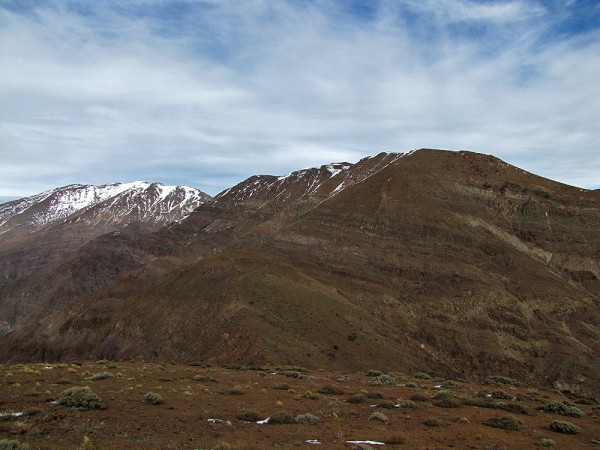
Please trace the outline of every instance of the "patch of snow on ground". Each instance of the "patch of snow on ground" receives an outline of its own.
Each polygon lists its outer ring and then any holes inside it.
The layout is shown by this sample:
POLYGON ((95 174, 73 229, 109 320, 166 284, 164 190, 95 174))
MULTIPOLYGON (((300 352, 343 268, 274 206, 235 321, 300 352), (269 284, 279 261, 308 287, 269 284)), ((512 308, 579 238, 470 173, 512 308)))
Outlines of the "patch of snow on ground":
POLYGON ((346 441, 346 443, 353 444, 359 444, 376 445, 385 446, 385 443, 376 441, 364 440, 358 440, 354 441, 346 441))

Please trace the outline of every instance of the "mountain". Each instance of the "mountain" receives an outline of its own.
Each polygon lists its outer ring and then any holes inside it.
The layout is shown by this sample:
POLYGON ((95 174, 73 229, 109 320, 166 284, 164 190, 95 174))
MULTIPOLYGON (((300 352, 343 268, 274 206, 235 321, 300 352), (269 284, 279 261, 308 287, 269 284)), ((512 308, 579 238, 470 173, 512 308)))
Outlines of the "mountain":
MULTIPOLYGON (((51 263, 68 260, 94 239, 109 233, 123 233, 130 229, 142 235, 187 217, 192 211, 205 202, 210 201, 211 197, 197 189, 181 186, 165 186, 158 183, 136 182, 132 183, 116 183, 99 186, 85 185, 70 185, 0 205, 0 318, 0 328, 11 328, 26 316, 38 318, 46 314, 48 308, 39 298, 41 294, 59 278, 51 263), (37 285, 35 279, 41 279, 37 285), (38 286, 35 290, 30 286, 38 286)), ((68 292, 59 288, 60 294, 53 291, 56 303, 61 305, 88 289, 76 280, 68 283, 68 292)), ((89 263, 94 267, 100 264, 98 259, 89 263)))
POLYGON ((150 359, 228 363, 277 363, 350 370, 377 368, 400 371, 427 371, 446 376, 480 379, 493 373, 541 384, 600 395, 600 263, 600 193, 561 184, 526 172, 489 155, 424 149, 407 153, 383 153, 352 164, 343 163, 298 171, 284 177, 254 176, 202 204, 186 218, 149 233, 130 227, 91 239, 85 245, 31 273, 20 283, 0 288, 0 306, 12 331, 0 337, 0 357, 4 360, 143 357, 150 359), (35 309, 44 313, 29 317, 26 312, 35 309))
POLYGON ((66 223, 82 222, 90 226, 117 227, 134 222, 154 228, 183 218, 193 211, 198 205, 211 199, 208 195, 196 189, 182 186, 165 186, 158 183, 135 182, 133 183, 116 183, 98 186, 88 185, 71 185, 44 192, 40 194, 6 203, 0 206, 0 239, 5 239, 4 233, 10 235, 28 233, 59 222, 66 223))

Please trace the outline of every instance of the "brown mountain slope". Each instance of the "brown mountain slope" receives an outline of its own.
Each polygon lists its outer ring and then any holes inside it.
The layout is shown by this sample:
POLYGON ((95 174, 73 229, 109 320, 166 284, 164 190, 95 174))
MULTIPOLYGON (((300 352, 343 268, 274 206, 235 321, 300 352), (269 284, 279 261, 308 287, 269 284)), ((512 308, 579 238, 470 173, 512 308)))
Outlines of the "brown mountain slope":
MULTIPOLYGON (((153 235, 169 249, 169 255, 156 253, 138 266, 127 263, 111 283, 48 316, 39 323, 32 323, 0 338, 0 353, 4 359, 61 359, 81 356, 118 358, 135 356, 186 361, 203 359, 221 362, 273 362, 356 370, 376 366, 390 370, 431 370, 441 374, 477 378, 496 373, 598 394, 600 374, 599 254, 600 197, 596 191, 583 191, 529 174, 489 156, 465 152, 423 150, 407 155, 383 154, 367 159, 324 181, 301 208, 295 202, 270 208, 263 205, 274 200, 267 195, 260 203, 238 198, 204 205, 185 221, 153 235)), ((134 241, 111 247, 110 254, 121 255, 134 241)))

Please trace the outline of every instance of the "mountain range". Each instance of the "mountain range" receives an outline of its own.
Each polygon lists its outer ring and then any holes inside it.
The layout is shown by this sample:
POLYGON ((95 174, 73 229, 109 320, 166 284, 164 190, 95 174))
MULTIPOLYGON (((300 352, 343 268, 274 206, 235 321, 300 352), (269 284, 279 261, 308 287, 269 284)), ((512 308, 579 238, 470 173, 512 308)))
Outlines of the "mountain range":
POLYGON ((600 395, 600 192, 572 187, 525 172, 494 157, 476 153, 423 149, 406 153, 382 153, 353 164, 339 163, 294 172, 287 176, 253 176, 212 198, 190 188, 168 188, 155 184, 69 186, 0 206, 0 318, 3 330, 0 339, 0 357, 3 361, 146 358, 164 361, 262 364, 267 362, 345 370, 378 369, 425 372, 477 380, 494 373, 577 392, 600 395))

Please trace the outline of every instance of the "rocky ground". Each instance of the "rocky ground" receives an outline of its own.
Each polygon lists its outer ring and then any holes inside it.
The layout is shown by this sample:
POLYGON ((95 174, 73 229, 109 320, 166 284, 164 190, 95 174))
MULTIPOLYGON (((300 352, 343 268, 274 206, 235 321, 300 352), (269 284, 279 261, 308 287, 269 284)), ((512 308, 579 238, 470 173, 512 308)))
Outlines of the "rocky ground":
POLYGON ((71 449, 75 448, 122 449, 151 448, 162 449, 371 448, 441 449, 446 448, 484 449, 525 449, 536 448, 581 449, 600 448, 600 405, 597 400, 558 392, 542 387, 521 385, 514 380, 500 377, 488 378, 486 384, 478 385, 462 380, 446 380, 422 374, 379 373, 345 373, 288 367, 204 367, 200 365, 160 364, 156 362, 112 362, 103 360, 57 364, 25 364, 0 366, 0 447, 11 439, 28 445, 32 449, 71 449), (72 392, 74 387, 88 387, 91 391, 72 392), (563 430, 574 434, 552 431, 553 427, 563 430), (71 397, 63 394, 70 388, 71 397))

